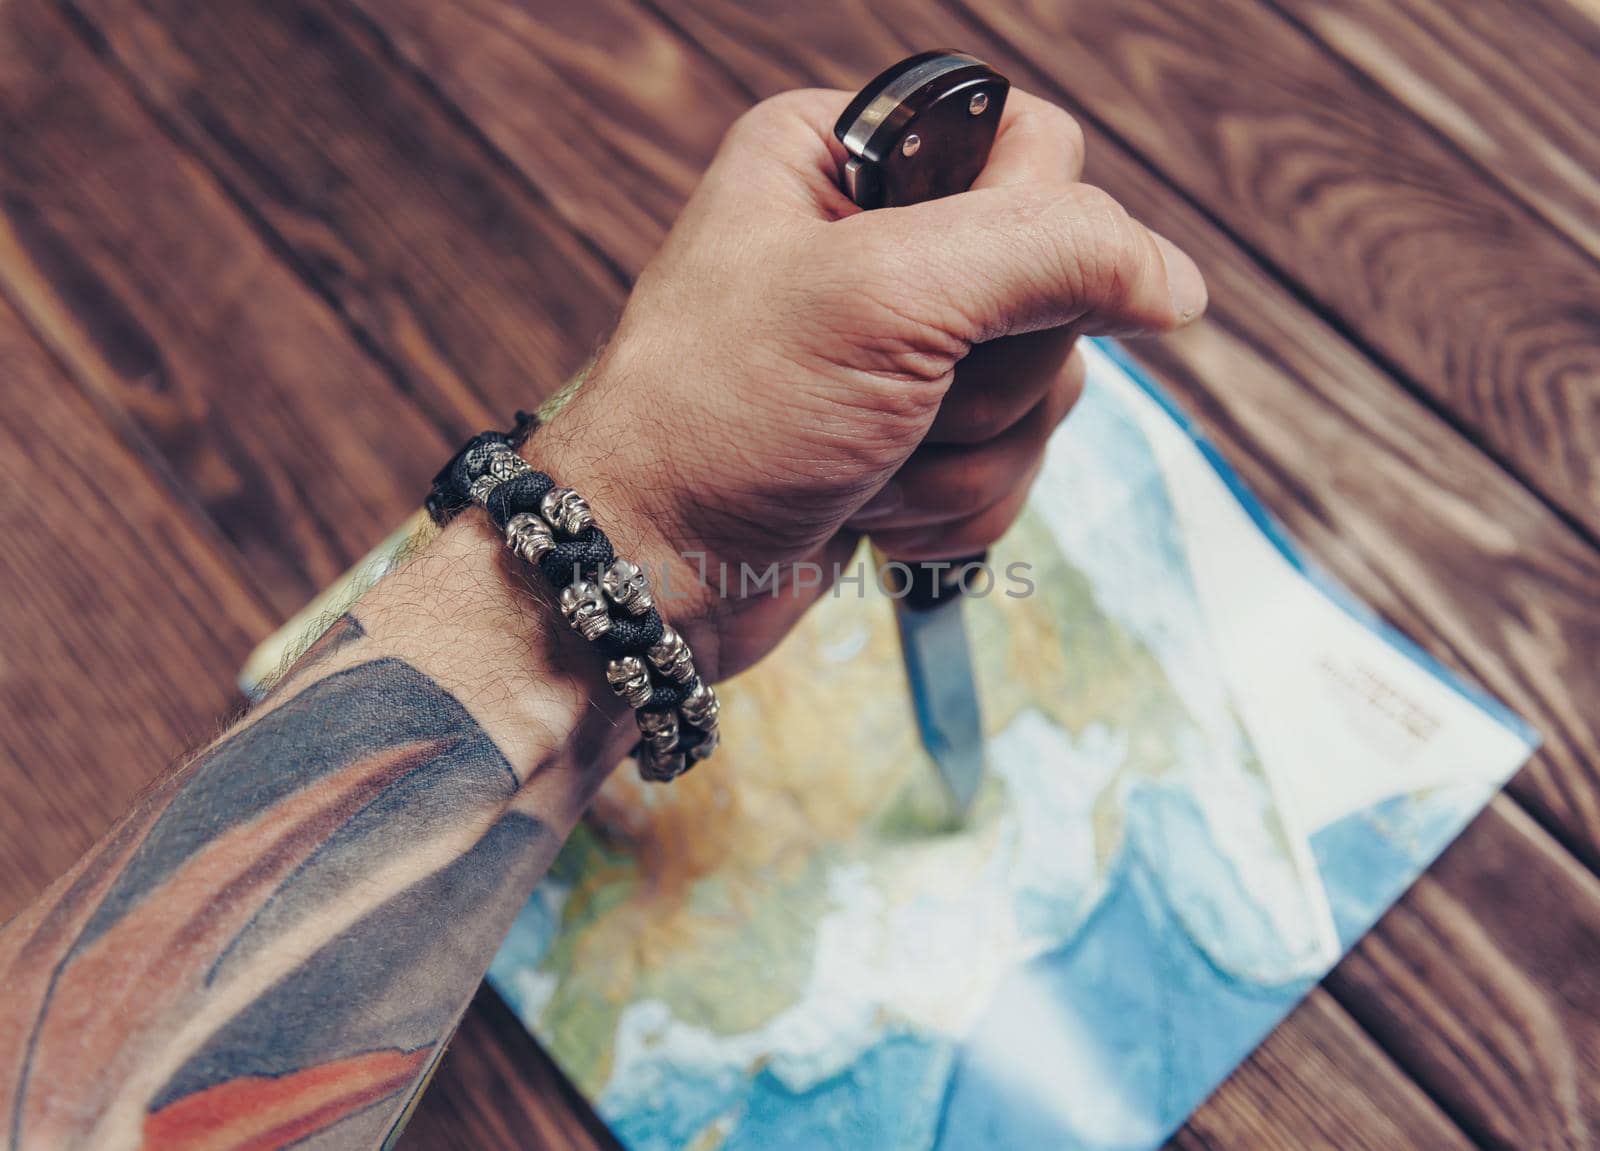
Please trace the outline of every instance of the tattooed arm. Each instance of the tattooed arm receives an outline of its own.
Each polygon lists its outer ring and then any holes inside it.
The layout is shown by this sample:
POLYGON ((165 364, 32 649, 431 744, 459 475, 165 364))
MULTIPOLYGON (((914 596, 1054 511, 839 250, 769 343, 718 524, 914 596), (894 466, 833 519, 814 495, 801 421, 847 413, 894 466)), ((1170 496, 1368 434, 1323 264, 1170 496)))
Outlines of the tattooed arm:
POLYGON ((96 850, 0 934, 0 1147, 377 1147, 424 1080, 511 921, 608 765, 624 752, 626 727, 590 678, 592 664, 507 577, 490 532, 480 523, 451 529, 432 550, 374 592, 311 650, 257 714, 144 796, 96 850))
MULTIPOLYGON (((147 794, 89 855, 0 933, 0 1148, 336 1148, 377 1146, 402 1117, 523 901, 632 733, 632 721, 604 688, 598 659, 519 583, 482 517, 469 514, 359 604, 253 716, 147 794)), ((634 295, 591 381, 528 449, 539 467, 585 493, 620 551, 672 576, 663 611, 689 639, 708 680, 734 673, 770 649, 854 550, 859 525, 892 553, 914 561, 980 552, 1010 525, 1049 434, 1078 394, 1077 333, 1171 328, 1198 315, 1206 292, 1191 261, 1078 178, 1082 135, 1060 110, 1013 91, 988 168, 970 194, 861 216, 833 183, 840 153, 829 129, 847 94, 799 91, 762 103, 738 123, 634 295), (781 572, 767 595, 718 599, 696 572, 781 572)))

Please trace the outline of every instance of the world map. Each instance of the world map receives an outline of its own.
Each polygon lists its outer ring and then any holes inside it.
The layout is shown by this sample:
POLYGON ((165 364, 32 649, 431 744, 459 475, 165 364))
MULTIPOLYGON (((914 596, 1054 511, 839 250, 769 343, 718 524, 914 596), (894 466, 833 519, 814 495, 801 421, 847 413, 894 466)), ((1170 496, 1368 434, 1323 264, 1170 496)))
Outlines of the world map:
POLYGON ((824 600, 770 658, 723 689, 724 748, 714 760, 665 789, 618 770, 521 916, 492 968, 490 979, 631 1151, 1157 1148, 1475 813, 1531 751, 1533 736, 1515 717, 1443 673, 1312 570, 1120 348, 1097 345, 1085 398, 1055 439, 1025 515, 991 555, 995 569, 1024 564, 1032 594, 1002 581, 964 606, 985 717, 987 776, 969 818, 956 826, 916 733, 889 600, 868 579, 824 600))

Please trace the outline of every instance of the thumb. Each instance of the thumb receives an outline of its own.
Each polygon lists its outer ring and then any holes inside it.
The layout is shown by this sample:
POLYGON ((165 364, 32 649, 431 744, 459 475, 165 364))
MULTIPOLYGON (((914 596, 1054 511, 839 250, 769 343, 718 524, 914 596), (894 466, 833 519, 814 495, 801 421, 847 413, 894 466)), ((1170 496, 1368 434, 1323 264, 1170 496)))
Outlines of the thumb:
POLYGON ((831 226, 837 231, 853 230, 850 240, 891 275, 890 283, 914 286, 915 309, 928 309, 921 319, 968 343, 1068 324, 1085 335, 1167 331, 1195 320, 1205 309, 1208 293, 1199 270, 1186 253, 1133 218, 1119 202, 1097 187, 1082 183, 1063 186, 1035 184, 983 188, 929 202, 854 216, 831 226))

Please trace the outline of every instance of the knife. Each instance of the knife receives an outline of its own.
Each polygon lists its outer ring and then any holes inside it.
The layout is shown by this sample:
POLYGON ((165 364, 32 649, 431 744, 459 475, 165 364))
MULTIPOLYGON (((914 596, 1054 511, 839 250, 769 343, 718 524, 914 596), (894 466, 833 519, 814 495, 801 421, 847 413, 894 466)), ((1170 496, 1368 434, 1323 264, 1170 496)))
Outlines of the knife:
MULTIPOLYGON (((835 134, 848 153, 840 178, 845 192, 864 210, 902 206, 968 190, 988 160, 1010 83, 982 61, 964 53, 937 51, 910 56, 881 73, 857 94, 835 125, 835 134)), ((961 573, 965 565, 984 561, 982 554, 954 560, 946 567, 886 564, 884 584, 892 596, 920 736, 942 779, 955 817, 966 816, 982 780, 984 765, 981 716, 962 606, 961 573)))

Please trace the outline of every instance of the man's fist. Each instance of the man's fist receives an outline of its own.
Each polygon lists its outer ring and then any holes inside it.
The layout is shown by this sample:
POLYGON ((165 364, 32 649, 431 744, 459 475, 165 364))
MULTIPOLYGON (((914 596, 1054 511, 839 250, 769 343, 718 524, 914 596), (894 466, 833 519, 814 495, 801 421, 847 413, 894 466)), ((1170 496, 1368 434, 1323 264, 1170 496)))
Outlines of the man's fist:
POLYGON ((579 396, 527 448, 540 467, 586 493, 620 549, 667 578, 662 612, 690 637, 703 668, 712 678, 732 674, 770 650, 821 588, 793 589, 795 565, 818 563, 827 581, 867 531, 887 554, 909 561, 979 552, 1002 534, 1019 512, 1047 440, 1082 388, 1077 334, 1165 332, 1201 314, 1207 293, 1193 261, 1097 188, 1079 182, 1084 146, 1077 124, 1053 104, 1013 91, 988 164, 971 191, 936 201, 863 213, 836 186, 842 151, 829 129, 850 98, 846 92, 806 90, 769 98, 738 120, 657 256, 642 273, 614 337, 579 396), (741 598, 740 564, 762 572, 777 562, 786 586, 741 598), (723 595, 721 565, 735 573, 723 595))

